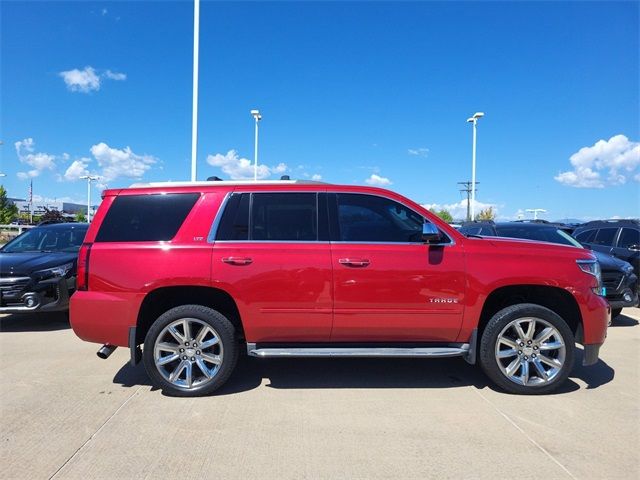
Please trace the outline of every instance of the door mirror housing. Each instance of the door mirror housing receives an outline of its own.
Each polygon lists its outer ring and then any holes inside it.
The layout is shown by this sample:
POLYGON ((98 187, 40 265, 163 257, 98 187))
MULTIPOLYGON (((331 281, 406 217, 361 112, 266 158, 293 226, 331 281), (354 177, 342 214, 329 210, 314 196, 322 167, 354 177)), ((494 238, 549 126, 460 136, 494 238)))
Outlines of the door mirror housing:
POLYGON ((433 223, 429 222, 424 222, 422 230, 422 241, 426 243, 440 243, 442 237, 440 232, 437 227, 433 223))

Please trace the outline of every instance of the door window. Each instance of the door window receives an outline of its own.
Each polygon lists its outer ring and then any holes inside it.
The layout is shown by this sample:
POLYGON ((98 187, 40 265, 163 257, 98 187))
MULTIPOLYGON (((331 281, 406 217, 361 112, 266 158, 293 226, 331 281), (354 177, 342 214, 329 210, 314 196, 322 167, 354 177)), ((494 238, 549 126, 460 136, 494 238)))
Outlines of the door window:
POLYGON ((317 193, 255 193, 252 198, 251 217, 251 240, 282 241, 314 241, 318 240, 317 199, 317 193))
POLYGON ((594 240, 591 242, 595 245, 612 246, 618 229, 616 228, 603 228, 598 230, 594 240))
POLYGON ((249 230, 249 215, 250 193, 233 194, 229 199, 220 221, 216 239, 230 241, 244 241, 248 240, 249 230))
POLYGON ((581 232, 574 237, 580 242, 584 243, 588 243, 592 242, 594 238, 597 231, 598 230, 588 230, 581 232))
POLYGON ((629 228, 623 228, 620 236, 618 242, 618 248, 628 248, 633 245, 640 245, 640 230, 637 230, 629 228))
POLYGON ((401 204, 392 200, 378 196, 358 194, 337 194, 337 204, 338 234, 334 235, 339 241, 348 242, 396 242, 400 243, 415 242, 421 242, 424 218, 412 210, 401 204))

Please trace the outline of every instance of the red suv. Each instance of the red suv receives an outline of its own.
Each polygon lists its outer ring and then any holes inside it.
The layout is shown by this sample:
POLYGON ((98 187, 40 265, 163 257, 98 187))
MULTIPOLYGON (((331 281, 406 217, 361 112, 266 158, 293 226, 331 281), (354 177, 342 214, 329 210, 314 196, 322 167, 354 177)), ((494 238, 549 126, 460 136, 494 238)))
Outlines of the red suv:
POLYGON ((170 395, 192 396, 212 393, 228 379, 242 350, 255 357, 463 357, 469 364, 478 362, 489 377, 504 390, 516 393, 546 393, 559 387, 573 367, 576 340, 584 345, 583 365, 595 364, 611 314, 603 295, 598 264, 586 249, 518 240, 465 237, 419 205, 398 194, 377 188, 294 181, 256 182, 196 182, 135 185, 129 189, 107 190, 79 253, 77 291, 71 299, 71 323, 76 334, 84 340, 104 344, 97 354, 105 359, 117 346, 130 347, 132 364, 142 359, 152 381, 170 395))

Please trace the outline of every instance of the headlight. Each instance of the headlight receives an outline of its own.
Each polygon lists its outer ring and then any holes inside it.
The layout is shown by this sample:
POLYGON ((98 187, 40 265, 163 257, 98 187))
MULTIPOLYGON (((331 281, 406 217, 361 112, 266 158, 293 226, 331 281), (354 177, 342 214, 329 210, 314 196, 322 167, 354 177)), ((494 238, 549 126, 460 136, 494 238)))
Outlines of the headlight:
POLYGON ((631 264, 627 264, 623 266, 623 270, 626 274, 630 274, 633 273, 633 267, 631 264))
POLYGON ((58 277, 62 277, 66 275, 73 267, 73 263, 72 262, 65 264, 51 268, 38 271, 32 274, 42 280, 43 279, 58 277))
POLYGON ((595 277, 597 281, 597 287, 593 289, 594 293, 601 296, 606 296, 606 291, 602 284, 601 270, 599 263, 595 260, 577 260, 577 265, 582 271, 595 277))

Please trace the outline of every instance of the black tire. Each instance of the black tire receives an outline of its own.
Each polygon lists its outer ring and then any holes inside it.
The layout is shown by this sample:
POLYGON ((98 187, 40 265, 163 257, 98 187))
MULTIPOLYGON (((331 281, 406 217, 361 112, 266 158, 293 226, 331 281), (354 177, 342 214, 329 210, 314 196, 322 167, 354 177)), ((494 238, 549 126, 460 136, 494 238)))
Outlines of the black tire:
POLYGON ((622 310, 622 308, 614 308, 616 309, 612 309, 612 316, 611 318, 613 319, 621 314, 622 310))
POLYGON ((210 394, 222 386, 228 379, 235 367, 238 359, 239 345, 235 337, 235 329, 231 322, 222 314, 210 308, 199 305, 183 305, 171 309, 164 313, 153 323, 145 338, 143 353, 143 362, 146 370, 154 385, 158 387, 165 393, 172 396, 188 397, 203 396, 210 394), (166 327, 178 320, 186 318, 198 320, 211 327, 216 333, 224 353, 220 366, 213 378, 202 385, 194 386, 190 388, 177 386, 166 379, 160 372, 155 362, 154 352, 156 340, 166 327))
POLYGON ((567 323, 557 314, 551 310, 535 304, 517 304, 499 311, 490 319, 483 332, 480 341, 479 356, 480 366, 486 374, 494 383, 507 392, 517 394, 547 394, 557 389, 567 378, 573 367, 575 352, 575 338, 567 323), (508 378, 501 368, 496 357, 496 345, 500 334, 515 319, 531 317, 545 321, 557 330, 564 344, 564 362, 559 370, 551 380, 538 385, 524 385, 516 383, 508 378))

